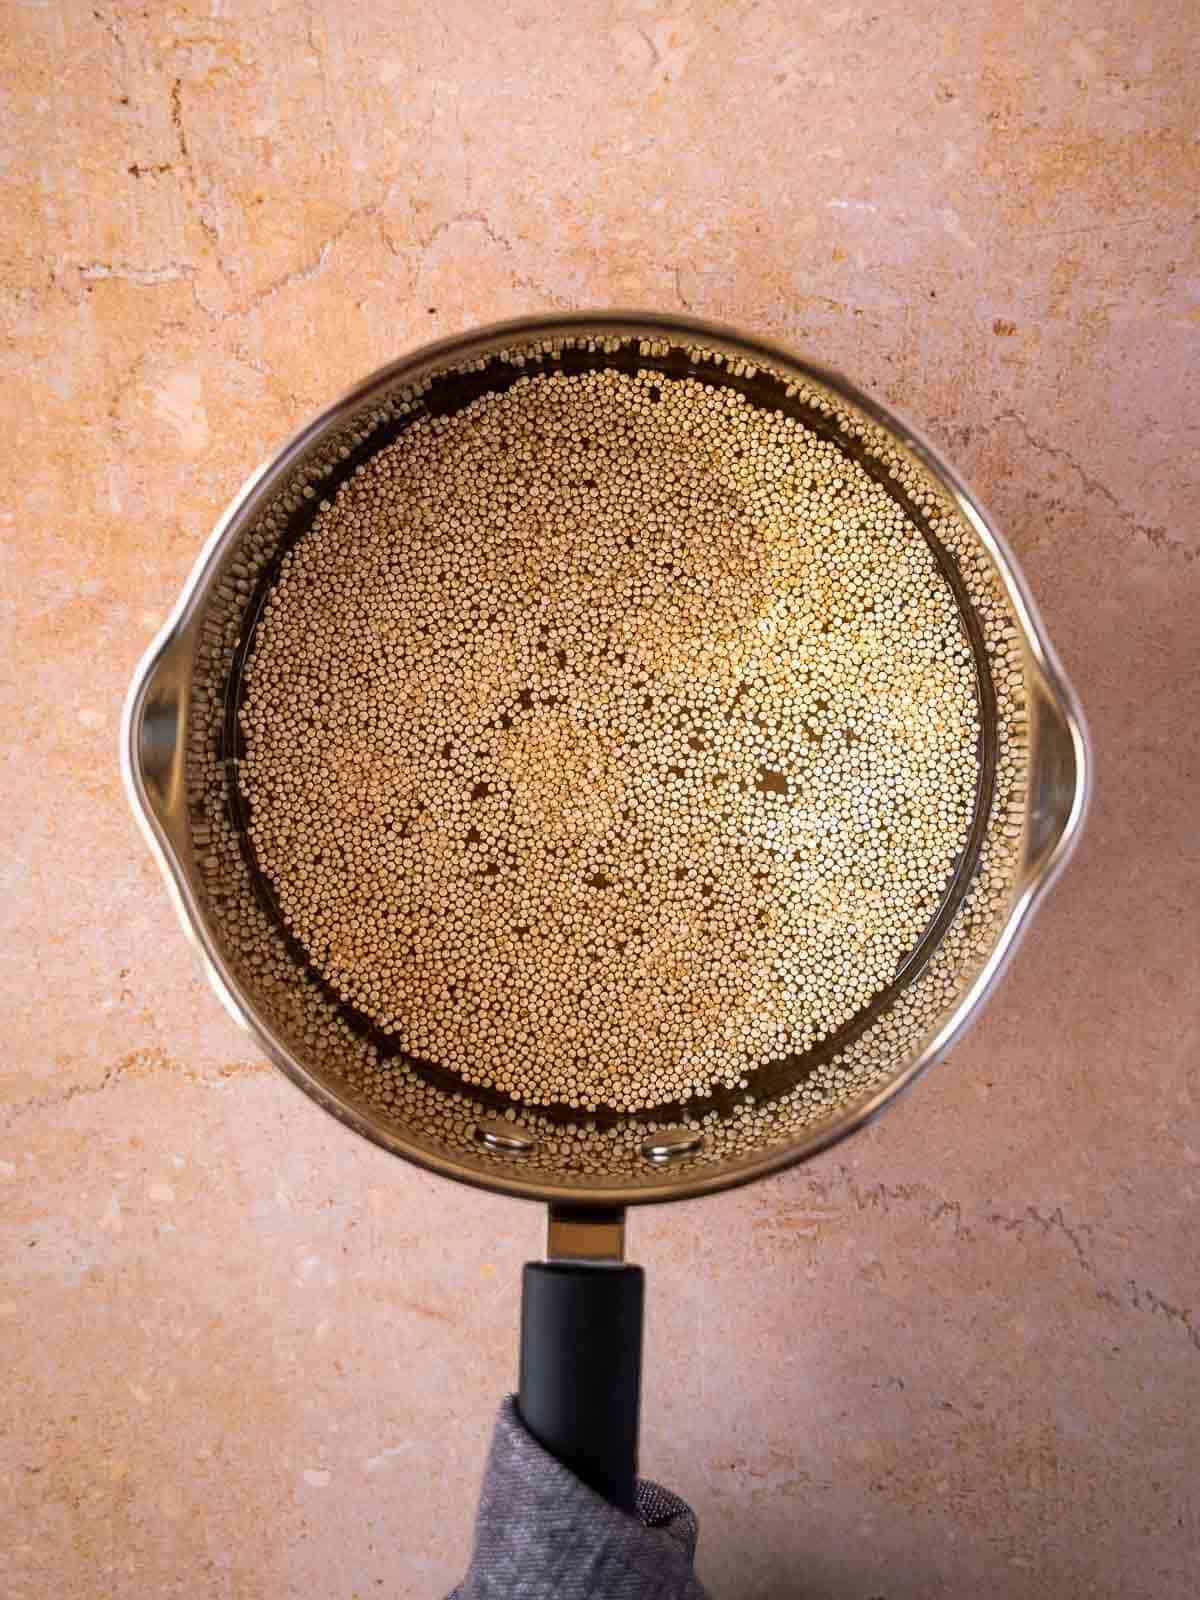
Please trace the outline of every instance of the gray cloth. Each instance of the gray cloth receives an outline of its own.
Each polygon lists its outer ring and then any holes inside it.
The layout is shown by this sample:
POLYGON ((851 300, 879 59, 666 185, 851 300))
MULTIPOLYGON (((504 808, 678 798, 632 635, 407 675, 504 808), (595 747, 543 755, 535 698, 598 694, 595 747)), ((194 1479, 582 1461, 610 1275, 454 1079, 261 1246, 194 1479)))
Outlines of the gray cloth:
POLYGON ((448 1600, 708 1600, 691 1567, 699 1527, 690 1508, 673 1494, 648 1480, 638 1481, 638 1515, 633 1517, 605 1502, 544 1449, 526 1430, 510 1396, 501 1408, 484 1477, 470 1570, 448 1600))

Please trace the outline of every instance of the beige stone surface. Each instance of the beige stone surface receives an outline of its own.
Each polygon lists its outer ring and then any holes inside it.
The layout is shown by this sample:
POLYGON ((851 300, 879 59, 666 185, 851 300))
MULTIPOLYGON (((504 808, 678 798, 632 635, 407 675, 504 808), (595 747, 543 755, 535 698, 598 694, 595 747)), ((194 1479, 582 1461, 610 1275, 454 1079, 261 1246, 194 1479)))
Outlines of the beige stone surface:
POLYGON ((4 473, 0 954, 0 1589, 15 1600, 440 1595, 462 1568, 493 1405, 513 1380, 518 1267, 541 1246, 539 1210, 438 1182, 358 1142, 263 1066, 206 990, 126 810, 114 755, 123 689, 222 504, 263 454, 360 374, 429 337, 531 309, 617 304, 683 308, 771 334, 846 370, 928 427, 994 508, 1023 562, 1090 717, 1099 762, 1095 808, 1084 844, 983 1020, 952 1057, 874 1128, 808 1167, 735 1195, 636 1215, 630 1242, 651 1275, 643 1463, 700 1509, 702 1574, 718 1597, 1192 1596, 1200 1557, 1198 979, 1196 381, 1200 302, 1195 14, 1182 0, 971 5, 607 0, 314 4, 6 0, 0 22, 4 473))

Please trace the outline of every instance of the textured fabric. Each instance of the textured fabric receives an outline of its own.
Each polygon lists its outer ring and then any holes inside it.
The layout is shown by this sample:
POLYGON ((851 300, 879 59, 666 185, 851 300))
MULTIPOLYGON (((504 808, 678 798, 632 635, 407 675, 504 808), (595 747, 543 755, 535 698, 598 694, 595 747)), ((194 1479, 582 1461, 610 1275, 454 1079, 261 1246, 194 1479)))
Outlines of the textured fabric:
POLYGON ((638 1517, 630 1516, 606 1503, 541 1447, 524 1428, 511 1397, 501 1407, 483 1482, 473 1556, 468 1574, 449 1600, 707 1600, 691 1569, 698 1524, 689 1507, 670 1492, 645 1479, 638 1484, 638 1517))

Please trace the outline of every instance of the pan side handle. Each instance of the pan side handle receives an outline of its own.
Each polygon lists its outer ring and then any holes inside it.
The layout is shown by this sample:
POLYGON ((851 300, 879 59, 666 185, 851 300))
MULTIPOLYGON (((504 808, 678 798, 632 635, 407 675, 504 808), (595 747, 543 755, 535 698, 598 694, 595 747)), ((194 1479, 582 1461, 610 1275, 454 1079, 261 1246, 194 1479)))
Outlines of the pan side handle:
POLYGON ((126 698, 121 731, 121 760, 127 791, 139 819, 157 835, 160 843, 182 864, 190 848, 187 821, 185 756, 187 747, 190 688, 194 653, 190 631, 170 631, 156 640, 138 669, 126 698))
POLYGON ((1084 823, 1090 794, 1092 758, 1087 730, 1079 707, 1066 681, 1038 673, 1032 681, 1028 712, 1036 757, 1031 766, 1028 811, 1027 855, 1034 878, 1044 884, 1056 875, 1073 851, 1084 823))

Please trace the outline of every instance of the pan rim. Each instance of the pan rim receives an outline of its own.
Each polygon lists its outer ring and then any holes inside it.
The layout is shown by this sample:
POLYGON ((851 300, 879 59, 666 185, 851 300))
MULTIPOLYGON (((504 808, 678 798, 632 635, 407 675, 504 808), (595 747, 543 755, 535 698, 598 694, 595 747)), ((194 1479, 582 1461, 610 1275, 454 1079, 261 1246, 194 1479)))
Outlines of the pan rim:
MULTIPOLYGON (((650 311, 609 310, 511 319, 422 346, 369 374, 305 425, 243 482, 206 540, 164 626, 146 651, 126 697, 120 733, 120 766, 131 809, 165 879, 180 922, 199 953, 210 982, 227 1010, 292 1082, 351 1131, 430 1172, 512 1197, 585 1206, 623 1206, 691 1199, 739 1186, 812 1158, 873 1121, 962 1037, 994 990, 1044 896, 1073 854, 1086 815, 1092 782, 1091 744, 1077 697, 1063 670, 1012 549, 962 478, 917 429, 835 370, 766 339, 702 319, 650 311), (190 658, 191 634, 222 556, 318 439, 408 375, 490 350, 509 335, 525 343, 584 330, 599 334, 688 334, 736 349, 742 357, 777 366, 832 390, 910 451, 945 490, 994 563, 1021 631, 1048 709, 1064 733, 1070 761, 1070 798, 1050 845, 1026 871, 984 964, 910 1062, 872 1095, 781 1144, 665 1179, 581 1185, 530 1178, 467 1164, 383 1125, 331 1090, 280 1041, 226 963, 170 827, 172 801, 156 803, 143 759, 143 730, 148 709, 167 672, 190 658)), ((176 772, 173 786, 177 805, 182 779, 176 772)))

